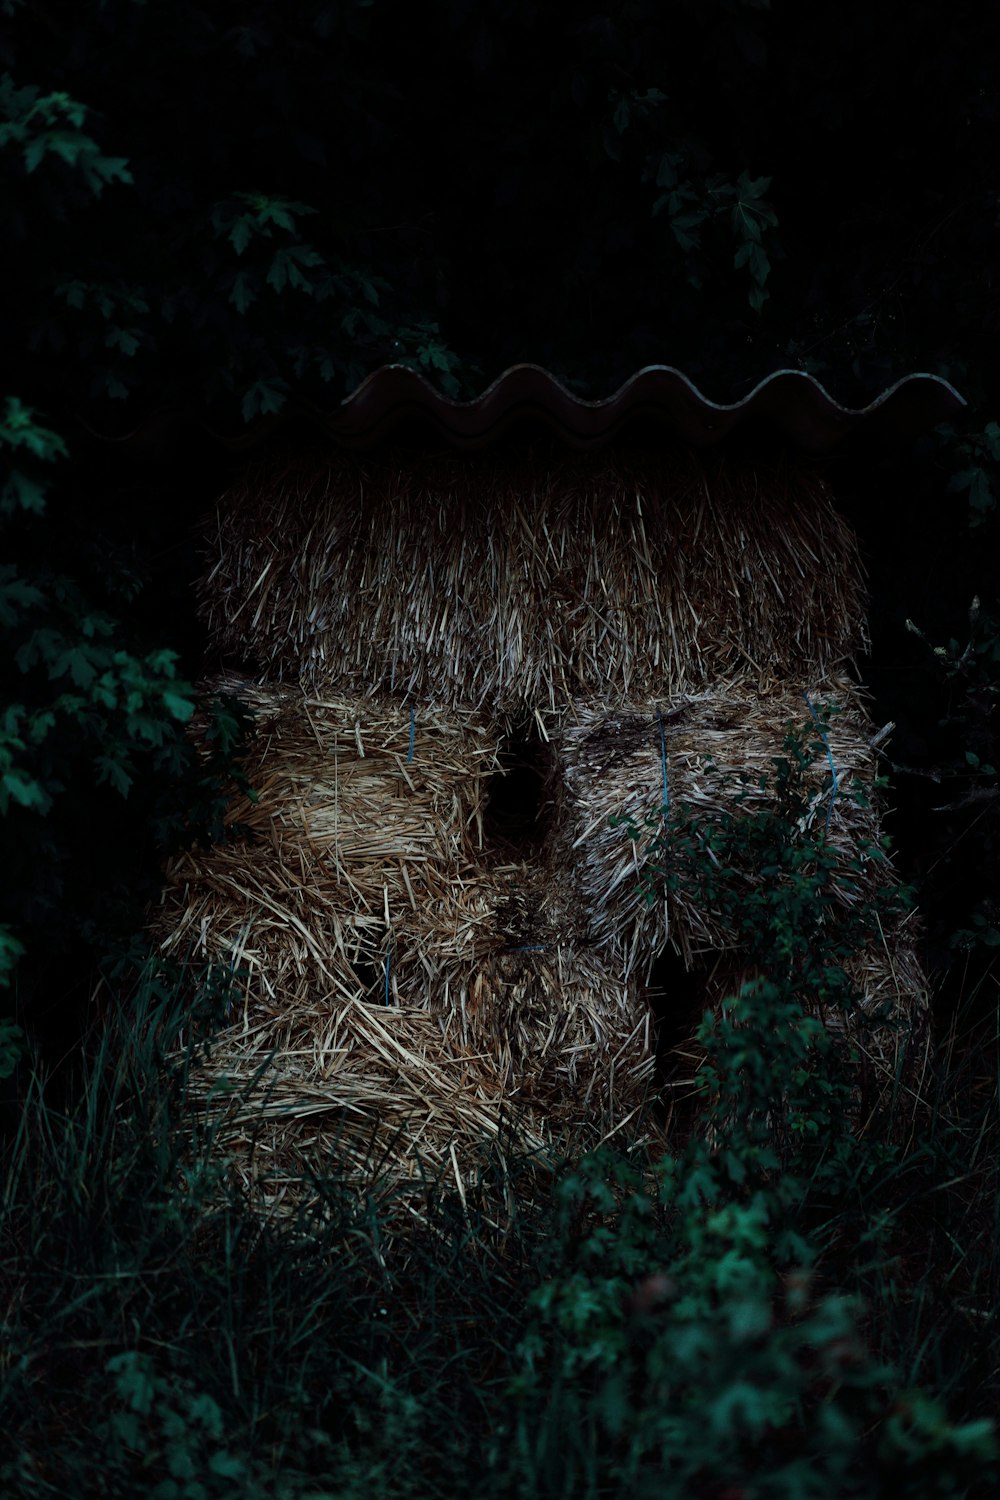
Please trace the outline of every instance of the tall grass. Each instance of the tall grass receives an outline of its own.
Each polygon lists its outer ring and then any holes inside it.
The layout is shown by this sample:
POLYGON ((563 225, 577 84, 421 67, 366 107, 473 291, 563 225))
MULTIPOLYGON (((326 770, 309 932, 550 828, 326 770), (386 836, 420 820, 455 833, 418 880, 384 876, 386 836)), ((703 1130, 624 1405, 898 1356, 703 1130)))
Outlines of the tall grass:
MULTIPOLYGON (((161 1500, 352 1497, 594 1497, 770 1498, 994 1495, 1000 1482, 994 1420, 1000 1409, 998 1036, 995 997, 974 996, 939 1043, 937 1070, 909 1132, 890 1118, 863 1135, 850 1123, 851 1065, 809 1013, 801 989, 842 982, 797 941, 809 924, 802 904, 823 888, 792 807, 776 836, 795 845, 783 884, 775 877, 757 934, 761 972, 701 1025, 705 1085, 699 1126, 660 1161, 625 1143, 582 1158, 571 1147, 549 1178, 503 1147, 462 1203, 444 1181, 427 1181, 424 1219, 389 1245, 380 1201, 353 1193, 335 1175, 312 1184, 322 1210, 264 1222, 238 1197, 211 1131, 186 1106, 187 1077, 226 1002, 225 983, 146 966, 130 990, 121 984, 85 1058, 71 1104, 57 1111, 35 1075, 0 1172, 0 1494, 22 1496, 154 1496, 161 1500), (167 1062, 183 1036, 181 1062, 167 1062)), ((684 828, 673 830, 673 854, 684 854, 684 828)))
MULTIPOLYGON (((3 1494, 313 1495, 458 1493, 499 1398, 525 1317, 524 1298, 544 1224, 533 1202, 501 1230, 486 1210, 490 1183, 462 1206, 428 1182, 427 1228, 390 1264, 382 1253, 377 1208, 330 1181, 320 1183, 324 1213, 308 1221, 256 1221, 234 1194, 209 1133, 193 1139, 185 1099, 186 1064, 170 1071, 163 1056, 186 1020, 203 1017, 219 998, 215 987, 188 997, 151 969, 120 1003, 89 1060, 73 1108, 56 1113, 37 1078, 27 1092, 18 1131, 5 1148, 0 1203, 0 1275, 3 1342, 0 1363, 1 1490, 3 1494)), ((189 1043, 188 1064, 201 1044, 189 1043)))
POLYGON ((515 1496, 991 1494, 997 1475, 988 1426, 1000 1398, 996 1176, 1000 1155, 995 1073, 1000 1037, 957 1024, 943 1043, 938 1089, 916 1147, 882 1167, 846 1175, 835 1213, 827 1182, 798 1180, 786 1211, 761 1190, 724 1188, 718 1160, 692 1142, 678 1158, 655 1164, 625 1149, 565 1163, 547 1192, 525 1163, 521 1193, 517 1160, 505 1160, 507 1212, 496 1213, 501 1173, 460 1206, 442 1185, 428 1184, 427 1225, 385 1256, 375 1207, 327 1181, 321 1218, 261 1224, 233 1195, 209 1134, 191 1141, 184 1070, 164 1067, 164 1044, 187 1016, 214 1004, 215 991, 186 995, 149 970, 95 1045, 73 1107, 57 1114, 36 1079, 4 1157, 0 1207, 2 1493, 18 1496, 515 1496))

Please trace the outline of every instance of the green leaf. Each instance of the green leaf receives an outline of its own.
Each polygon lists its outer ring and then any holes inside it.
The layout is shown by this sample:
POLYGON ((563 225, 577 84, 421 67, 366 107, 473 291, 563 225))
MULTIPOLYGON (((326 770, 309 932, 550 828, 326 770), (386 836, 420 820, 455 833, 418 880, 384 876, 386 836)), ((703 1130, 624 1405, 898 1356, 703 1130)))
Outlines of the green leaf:
POLYGON ((54 679, 68 675, 75 686, 85 690, 91 686, 97 674, 90 652, 86 648, 72 647, 63 651, 59 657, 50 664, 49 675, 54 679))
POLYGON ((254 221, 249 215, 243 215, 234 222, 230 230, 229 238, 238 256, 243 254, 250 242, 254 226, 254 221))
POLYGON ((81 309, 85 306, 86 294, 86 288, 83 283, 76 281, 60 285, 57 289, 57 293, 66 301, 67 305, 75 309, 81 309))
POLYGON ((180 723, 188 723, 195 711, 195 704, 192 698, 178 690, 172 688, 166 690, 163 695, 163 704, 169 714, 180 723))
POLYGON ((9 628, 18 623, 22 614, 26 611, 44 602, 44 596, 40 589, 17 576, 17 569, 11 565, 0 566, 0 626, 9 628))
POLYGON ((241 405, 243 420, 248 423, 257 414, 273 414, 281 410, 285 403, 286 397, 284 391, 277 382, 257 381, 249 389, 244 396, 241 405))
POLYGON ((114 372, 106 369, 103 373, 104 385, 108 395, 113 399, 120 400, 128 397, 128 388, 114 372))
POLYGON ((132 784, 133 779, 119 759, 113 756, 102 754, 94 758, 98 773, 98 784, 110 784, 123 798, 127 797, 132 784))
POLYGON ((242 271, 236 274, 230 295, 229 300, 237 309, 240 314, 244 315, 255 300, 257 295, 250 274, 242 271))
POLYGON ((56 660, 64 645, 64 638, 61 633, 50 628, 34 630, 27 640, 20 645, 15 653, 14 659, 20 673, 27 673, 35 666, 44 662, 49 665, 56 660))
POLYGON ((729 1313, 729 1334, 734 1344, 759 1339, 771 1329, 773 1321, 770 1303, 763 1298, 751 1297, 737 1300, 733 1305, 729 1313))
MULTIPOLYGON (((22 1058, 26 1055, 25 1036, 23 1030, 8 1018, 0 1017, 0 1080, 5 1080, 11 1077, 22 1058)), ((3 951, 2 936, 0 936, 0 986, 7 983, 2 969, 3 951)))
POLYGON ((734 233, 753 241, 759 241, 761 236, 761 229, 759 224, 752 214, 748 214, 743 206, 739 204, 731 212, 731 223, 734 233))
POLYGON ((38 136, 27 144, 23 153, 26 170, 28 174, 33 173, 43 160, 48 148, 46 136, 38 136))
POLYGON ((302 273, 302 268, 315 268, 323 265, 323 257, 314 249, 306 244, 302 244, 282 248, 276 251, 267 275, 267 282, 277 291, 282 291, 287 283, 294 288, 308 292, 312 292, 312 282, 302 273))
POLYGON ((16 937, 8 926, 0 924, 0 986, 5 986, 9 983, 18 961, 24 955, 25 949, 23 943, 16 937))
POLYGON ((980 468, 976 472, 969 489, 969 504, 974 511, 984 514, 995 507, 996 502, 989 476, 984 469, 980 468))
POLYGON ((754 283, 748 294, 748 299, 750 307, 756 312, 760 312, 764 304, 769 298, 769 294, 766 289, 754 283))
POLYGON ((245 1481, 247 1477, 245 1461, 225 1450, 212 1454, 208 1465, 210 1472, 223 1478, 239 1481, 245 1481))
POLYGON ((10 515, 17 510, 21 510, 36 514, 43 514, 45 507, 45 498, 47 486, 18 470, 14 470, 9 475, 0 493, 0 514, 10 515))
POLYGON ((43 816, 48 813, 52 805, 52 798, 37 779, 20 770, 13 768, 4 772, 0 780, 0 814, 6 815, 11 801, 26 809, 34 811, 43 816))
POLYGON ((700 208, 681 212, 673 216, 672 223, 675 228, 686 229, 695 228, 703 224, 707 216, 706 212, 700 208))
POLYGON ((118 347, 126 357, 132 357, 140 347, 142 339, 141 332, 135 329, 128 329, 116 326, 111 328, 106 335, 105 342, 106 347, 118 347))
POLYGON ((658 187, 673 188, 677 185, 679 168, 684 160, 679 152, 666 152, 660 157, 657 167, 655 182, 658 187))
POLYGON ((282 228, 291 233, 295 232, 295 222, 287 207, 279 202, 274 202, 263 207, 258 216, 259 223, 264 224, 272 221, 277 227, 282 228))
POLYGON ((292 265, 288 251, 280 248, 273 257, 266 278, 267 283, 277 292, 281 292, 289 280, 289 271, 292 265))
POLYGON ((66 445, 61 437, 55 432, 42 426, 37 422, 34 409, 25 405, 16 397, 7 397, 3 414, 0 418, 0 444, 6 444, 15 449, 23 447, 33 456, 47 463, 67 455, 66 445))
POLYGON ((35 713, 30 719, 28 729, 28 741, 33 745, 42 744, 57 722, 55 713, 51 710, 44 710, 35 713))
POLYGON ((627 129, 631 116, 630 102, 627 98, 623 97, 618 100, 613 113, 612 120, 615 129, 620 136, 627 129))
POLYGON ((157 1387, 149 1358, 136 1351, 127 1351, 110 1359, 105 1366, 107 1372, 113 1376, 116 1392, 132 1411, 144 1416, 150 1413, 157 1394, 157 1387))
MULTIPOLYGON (((145 664, 149 671, 172 679, 176 678, 176 669, 178 658, 177 653, 169 648, 161 648, 148 654, 145 659, 145 664)), ((122 657, 122 664, 132 666, 135 662, 134 658, 122 657)))
POLYGON ((768 256, 761 246, 753 243, 750 247, 749 267, 753 278, 759 286, 763 286, 766 281, 770 271, 770 264, 768 256))
POLYGON ((96 196, 100 196, 104 184, 117 181, 129 186, 134 180, 125 158, 115 158, 96 155, 89 159, 85 158, 84 165, 89 185, 96 196))
POLYGON ((772 177, 766 176, 755 179, 750 179, 747 173, 743 171, 738 179, 737 184, 738 193, 742 198, 749 199, 762 198, 771 185, 772 177))

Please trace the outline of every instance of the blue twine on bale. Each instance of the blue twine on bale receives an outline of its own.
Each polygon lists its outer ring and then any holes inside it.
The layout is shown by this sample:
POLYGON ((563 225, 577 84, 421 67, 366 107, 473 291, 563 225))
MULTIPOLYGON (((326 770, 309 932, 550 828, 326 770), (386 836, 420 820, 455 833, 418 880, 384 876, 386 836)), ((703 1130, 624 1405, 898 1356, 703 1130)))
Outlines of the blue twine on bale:
POLYGON ((669 805, 669 798, 667 772, 667 763, 665 747, 664 722, 661 709, 658 713, 661 749, 663 787, 663 806, 664 822, 667 818, 669 805))
POLYGON ((831 795, 824 828, 824 840, 826 839, 832 815, 833 808, 838 792, 838 782, 835 764, 830 747, 828 737, 812 705, 807 693, 803 692, 802 696, 816 725, 822 741, 826 750, 831 770, 832 784, 831 795))
MULTIPOLYGON (((384 1003, 387 1007, 390 1003, 391 946, 391 940, 386 952, 385 969, 384 1003)), ((414 753, 415 731, 415 707, 410 708, 410 728, 408 752, 406 758, 408 763, 412 762, 414 753)))

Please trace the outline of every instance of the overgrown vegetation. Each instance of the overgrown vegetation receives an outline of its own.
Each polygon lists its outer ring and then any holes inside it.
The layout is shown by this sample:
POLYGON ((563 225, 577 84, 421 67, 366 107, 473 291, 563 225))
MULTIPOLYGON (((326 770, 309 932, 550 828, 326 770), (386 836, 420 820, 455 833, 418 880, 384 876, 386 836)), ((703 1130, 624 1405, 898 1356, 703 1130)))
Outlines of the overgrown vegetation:
POLYGON ((843 964, 897 897, 888 886, 871 908, 830 897, 849 874, 824 843, 823 800, 805 774, 821 744, 811 725, 790 737, 774 769, 769 806, 706 829, 675 808, 648 879, 702 880, 726 907, 761 972, 700 1026, 702 1107, 688 1141, 658 1162, 625 1145, 563 1164, 547 1188, 509 1157, 461 1204, 444 1182, 428 1186, 428 1222, 384 1250, 377 1209, 328 1181, 318 1185, 324 1213, 261 1224, 227 1186, 225 1164, 185 1112, 186 1074, 226 1000, 226 981, 147 968, 99 1036, 80 1098, 59 1115, 36 1085, 4 1160, 0 1256, 6 1334, 0 1379, 1 1479, 6 1494, 213 1496, 675 1496, 990 1495, 1000 1475, 994 1418, 1000 1386, 996 1225, 998 1138, 995 1079, 957 1031, 911 1146, 890 1117, 858 1132, 854 1060, 814 1013, 819 1002, 857 1012, 843 964), (182 1026, 193 1038, 180 1065, 164 1061, 182 1026))
POLYGON ((995 7, 954 14, 920 0, 905 15, 869 3, 786 8, 763 0, 648 0, 575 18, 526 0, 402 8, 376 0, 225 7, 109 0, 68 10, 0 0, 0 170, 6 226, 0 390, 0 1075, 6 1104, 0 1232, 0 1488, 12 1496, 631 1495, 993 1495, 999 1360, 998 746, 1000 611, 989 566, 998 534, 995 7), (601 398, 645 362, 679 364, 717 400, 736 400, 775 367, 801 368, 858 405, 915 368, 951 377, 971 400, 967 417, 902 455, 834 475, 872 561, 875 654, 864 672, 889 720, 901 856, 923 910, 936 992, 937 1062, 913 1139, 895 1129, 905 1092, 860 1141, 843 1054, 811 1015, 815 1002, 856 1009, 842 960, 860 934, 829 901, 825 849, 793 831, 797 751, 771 818, 671 833, 662 878, 709 881, 764 982, 747 986, 703 1026, 703 1125, 673 1160, 656 1165, 627 1150, 567 1164, 547 1195, 531 1196, 508 1160, 463 1207, 440 1185, 406 1254, 384 1258, 376 1211, 325 1183, 323 1222, 258 1225, 224 1191, 211 1138, 189 1143, 182 1071, 164 1068, 165 1044, 195 1010, 208 1029, 220 986, 146 965, 134 987, 113 980, 103 1028, 78 1046, 95 963, 123 962, 166 849, 215 832, 242 731, 235 705, 205 706, 216 753, 203 763, 185 737, 204 663, 189 614, 188 522, 223 484, 195 432, 333 404, 383 361, 407 362, 453 394, 471 395, 520 358, 546 364, 580 394, 601 398), (144 469, 130 473, 107 442, 164 411, 181 415, 144 469), (753 891, 719 881, 720 866, 771 859, 775 877, 753 891), (50 1065, 67 1054, 80 1061, 74 1088, 54 1089, 50 1065))

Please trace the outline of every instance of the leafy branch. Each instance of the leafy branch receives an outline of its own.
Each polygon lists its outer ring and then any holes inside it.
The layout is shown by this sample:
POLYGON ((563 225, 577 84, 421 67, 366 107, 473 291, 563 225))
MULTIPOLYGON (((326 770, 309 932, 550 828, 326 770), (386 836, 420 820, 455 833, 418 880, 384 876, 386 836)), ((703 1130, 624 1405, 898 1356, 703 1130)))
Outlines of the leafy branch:
POLYGON ((17 87, 8 73, 0 77, 0 151, 11 150, 18 152, 25 172, 31 176, 48 159, 53 158, 71 170, 93 197, 100 197, 106 185, 117 182, 130 185, 133 180, 126 158, 106 155, 94 139, 83 128, 92 110, 60 90, 44 94, 35 86, 17 87))
POLYGON ((772 267, 768 247, 775 247, 778 218, 772 204, 765 196, 772 180, 769 176, 753 179, 743 170, 735 184, 719 173, 699 181, 690 177, 680 179, 684 153, 674 150, 662 154, 655 168, 655 184, 665 190, 654 200, 653 215, 666 212, 674 241, 685 256, 689 285, 701 287, 704 274, 701 256, 705 234, 727 224, 736 247, 733 261, 734 270, 746 269, 751 282, 748 300, 754 311, 760 312, 769 295, 766 285, 772 267))

